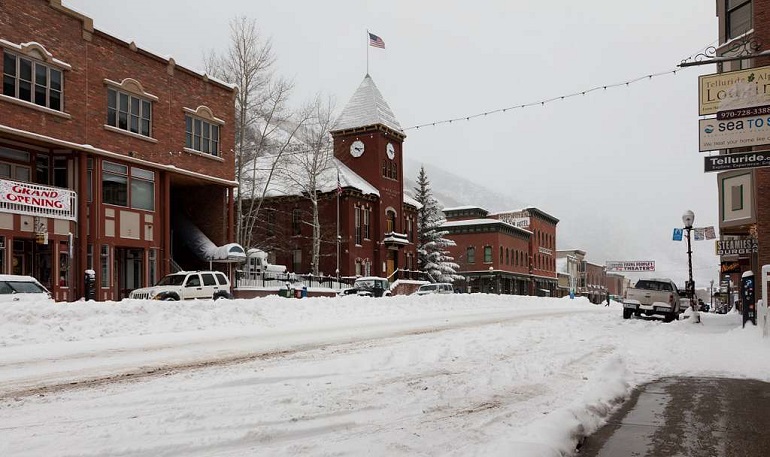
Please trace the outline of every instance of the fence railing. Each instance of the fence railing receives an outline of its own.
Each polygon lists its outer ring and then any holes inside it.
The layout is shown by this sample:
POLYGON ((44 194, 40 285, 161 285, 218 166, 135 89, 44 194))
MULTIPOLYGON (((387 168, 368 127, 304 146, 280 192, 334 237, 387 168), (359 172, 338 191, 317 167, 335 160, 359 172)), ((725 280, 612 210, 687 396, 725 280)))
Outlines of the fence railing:
MULTIPOLYGON (((285 288, 288 282, 292 288, 304 287, 313 288, 313 287, 324 288, 339 290, 352 286, 357 277, 315 276, 310 274, 302 275, 291 273, 276 273, 272 272, 258 273, 247 273, 243 271, 236 271, 235 288, 285 288)), ((418 280, 429 280, 424 272, 413 270, 397 269, 387 278, 391 283, 399 279, 418 280)))
POLYGON ((236 277, 235 288, 282 288, 286 287, 287 283, 294 288, 299 288, 303 287, 312 288, 326 288, 336 290, 340 290, 351 286, 356 278, 354 277, 341 277, 304 275, 300 275, 292 273, 275 273, 271 272, 247 274, 241 271, 236 271, 236 277))

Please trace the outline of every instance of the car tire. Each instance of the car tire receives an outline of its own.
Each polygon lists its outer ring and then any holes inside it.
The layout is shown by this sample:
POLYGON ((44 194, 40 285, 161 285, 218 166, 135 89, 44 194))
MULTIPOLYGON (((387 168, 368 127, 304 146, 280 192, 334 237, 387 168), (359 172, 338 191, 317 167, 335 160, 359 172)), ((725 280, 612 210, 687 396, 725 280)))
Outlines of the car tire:
POLYGON ((632 316, 633 312, 633 310, 624 308, 623 311, 623 317, 624 319, 628 319, 632 316))
POLYGON ((167 296, 162 300, 165 301, 179 301, 179 298, 175 296, 167 296))
POLYGON ((233 297, 227 292, 218 292, 213 296, 213 300, 226 299, 230 299, 233 297))

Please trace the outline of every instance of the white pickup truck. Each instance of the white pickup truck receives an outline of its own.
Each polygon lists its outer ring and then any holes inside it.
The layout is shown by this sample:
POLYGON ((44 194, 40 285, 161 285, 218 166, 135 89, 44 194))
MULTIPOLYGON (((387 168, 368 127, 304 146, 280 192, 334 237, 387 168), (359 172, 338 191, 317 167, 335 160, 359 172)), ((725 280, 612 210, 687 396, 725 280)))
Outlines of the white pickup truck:
POLYGON ((642 314, 649 315, 662 315, 667 323, 668 322, 679 319, 679 315, 684 311, 685 307, 682 303, 682 297, 677 288, 674 282, 669 279, 640 279, 633 288, 627 290, 626 297, 623 301, 623 318, 628 320, 632 315, 641 316, 642 314))

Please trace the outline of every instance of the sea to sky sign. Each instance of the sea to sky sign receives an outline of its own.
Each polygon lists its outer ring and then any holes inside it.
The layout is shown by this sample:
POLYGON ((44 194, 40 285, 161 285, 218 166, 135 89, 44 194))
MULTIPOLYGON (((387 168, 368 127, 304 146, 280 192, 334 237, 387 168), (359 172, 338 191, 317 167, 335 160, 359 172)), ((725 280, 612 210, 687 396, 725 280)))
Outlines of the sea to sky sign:
POLYGON ((770 116, 757 116, 731 120, 703 119, 699 120, 699 151, 708 151, 729 148, 770 144, 770 116))
POLYGON ((606 261, 606 270, 609 272, 632 272, 655 271, 655 261, 606 261))
POLYGON ((770 105, 770 66, 766 66, 744 70, 699 76, 699 115, 706 115, 715 114, 720 111, 733 110, 756 106, 770 105))

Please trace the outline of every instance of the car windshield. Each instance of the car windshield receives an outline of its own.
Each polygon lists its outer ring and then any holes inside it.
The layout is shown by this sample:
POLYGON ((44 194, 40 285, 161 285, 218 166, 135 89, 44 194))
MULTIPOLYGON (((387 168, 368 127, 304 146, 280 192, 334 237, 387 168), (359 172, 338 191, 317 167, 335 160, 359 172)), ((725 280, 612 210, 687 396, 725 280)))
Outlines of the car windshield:
POLYGON ((28 281, 4 281, 4 286, 1 288, 3 293, 47 293, 47 291, 40 285, 34 282, 28 281))
POLYGON ((178 286, 183 284, 186 277, 186 275, 180 274, 174 274, 172 275, 168 275, 161 279, 156 285, 159 286, 178 286))
POLYGON ((432 285, 424 285, 420 287, 420 290, 423 291, 427 291, 434 290, 436 289, 436 285, 430 284, 432 285))
POLYGON ((640 280, 636 285, 635 288, 640 289, 656 291, 672 291, 671 284, 665 282, 640 280))
POLYGON ((372 280, 359 280, 355 281, 355 287, 361 289, 370 289, 374 288, 374 281, 372 280))

